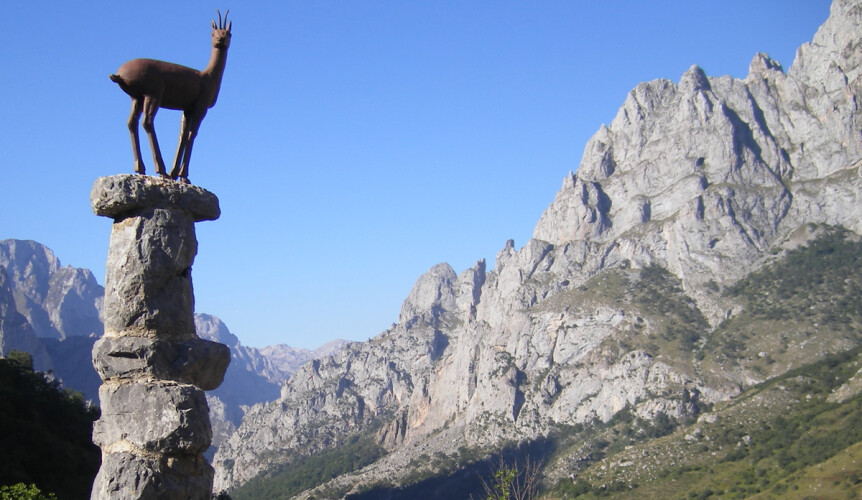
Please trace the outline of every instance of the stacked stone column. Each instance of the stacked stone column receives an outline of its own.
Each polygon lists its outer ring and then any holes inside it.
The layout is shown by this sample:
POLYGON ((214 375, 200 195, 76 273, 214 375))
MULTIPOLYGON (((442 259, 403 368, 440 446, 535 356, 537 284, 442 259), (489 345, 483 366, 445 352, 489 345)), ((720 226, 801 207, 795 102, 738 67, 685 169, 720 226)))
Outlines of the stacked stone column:
POLYGON ((191 268, 197 249, 194 222, 218 219, 220 211, 217 197, 206 190, 165 179, 136 175, 119 175, 97 179, 91 193, 91 204, 95 214, 113 219, 107 265, 103 314, 105 333, 93 348, 93 363, 103 382, 99 392, 101 417, 94 425, 93 440, 102 449, 102 463, 93 487, 91 499, 212 499, 213 469, 202 456, 211 443, 212 433, 204 391, 220 386, 231 355, 227 346, 198 338, 194 325, 194 303, 191 268))

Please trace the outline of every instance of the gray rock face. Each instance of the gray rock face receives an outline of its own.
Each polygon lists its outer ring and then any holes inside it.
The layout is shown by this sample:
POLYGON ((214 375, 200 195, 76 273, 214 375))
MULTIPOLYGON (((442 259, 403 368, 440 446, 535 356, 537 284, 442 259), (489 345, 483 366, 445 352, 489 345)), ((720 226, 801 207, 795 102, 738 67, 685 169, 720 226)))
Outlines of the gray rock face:
POLYGON ((120 451, 103 454, 101 467, 94 482, 102 487, 98 498, 140 498, 190 500, 211 500, 211 494, 206 494, 207 488, 211 488, 213 474, 213 470, 204 460, 190 461, 178 461, 166 456, 154 457, 120 451))
POLYGON ((143 181, 136 175, 122 175, 96 180, 90 198, 94 213, 115 219, 112 229, 107 268, 104 310, 104 323, 107 336, 121 331, 138 336, 170 336, 180 338, 194 337, 194 301, 191 276, 191 265, 198 249, 193 225, 196 221, 216 219, 220 214, 216 197, 199 187, 184 185, 178 187, 175 183, 160 179, 150 179, 143 181))
POLYGON ((122 498, 126 499, 211 498, 213 472, 202 456, 213 440, 205 391, 220 386, 231 357, 227 346, 199 338, 195 333, 191 266, 198 248, 193 223, 219 217, 218 202, 214 195, 202 189, 151 177, 124 175, 97 180, 90 195, 94 213, 114 219, 108 257, 104 310, 105 336, 93 346, 93 364, 103 381, 99 391, 102 413, 94 428, 94 442, 103 450, 103 463, 92 490, 92 499, 122 498))
POLYGON ((100 336, 103 330, 100 315, 104 290, 89 270, 64 266, 48 248, 36 242, 9 239, 0 241, 0 266, 3 266, 18 309, 26 318, 38 337, 64 339, 71 336, 100 336))
POLYGON ((862 1, 838 0, 812 42, 801 47, 789 72, 763 54, 755 55, 747 78, 710 77, 694 65, 675 83, 664 79, 640 84, 629 94, 610 126, 602 126, 588 143, 577 175, 570 174, 535 228, 532 240, 518 250, 510 240, 500 252, 490 272, 482 262, 458 275, 444 263, 421 276, 403 304, 398 323, 366 343, 351 344, 334 355, 306 365, 284 384, 279 401, 250 409, 237 431, 221 446, 214 460, 218 490, 239 485, 268 468, 342 444, 351 436, 371 432, 390 453, 379 462, 334 483, 344 491, 377 481, 398 483, 418 456, 458 452, 458 447, 490 446, 506 440, 526 440, 548 435, 556 426, 605 421, 627 406, 640 418, 692 416, 691 393, 706 402, 727 400, 743 385, 763 380, 758 374, 705 369, 697 360, 653 353, 647 339, 659 337, 665 317, 645 315, 625 304, 626 296, 611 298, 587 291, 586 283, 601 291, 603 276, 625 285, 640 282, 651 265, 669 270, 682 307, 713 326, 736 312, 708 289, 731 284, 758 267, 799 228, 811 223, 841 226, 862 235, 862 135, 862 113, 857 104, 862 97, 862 1), (625 346, 622 338, 639 340, 641 345, 625 346))
POLYGON ((5 269, 0 265, 0 356, 6 356, 13 350, 28 352, 32 355, 35 369, 42 371, 46 371, 52 367, 50 358, 43 343, 39 340, 25 316, 18 311, 5 269))
POLYGON ((93 442, 103 449, 108 449, 112 446, 131 446, 148 452, 169 454, 194 455, 201 453, 209 446, 212 437, 206 401, 203 392, 188 384, 171 385, 161 382, 147 383, 103 384, 100 390, 101 412, 103 417, 94 425, 93 442))
POLYGON ((62 265, 51 250, 37 242, 10 239, 0 241, 0 261, 3 305, 0 309, 0 355, 5 355, 11 349, 23 350, 32 353, 35 369, 41 371, 53 370, 54 376, 59 377, 66 387, 82 391, 89 399, 96 400, 100 382, 95 373, 87 368, 93 343, 103 332, 100 314, 104 292, 91 271, 62 265))
POLYGON ((862 115, 856 103, 862 85, 859 49, 860 8, 854 1, 835 1, 829 20, 819 29, 812 42, 801 46, 789 73, 763 53, 755 55, 745 80, 708 77, 695 65, 683 75, 678 85, 664 79, 640 84, 628 96, 610 126, 603 126, 588 143, 577 175, 570 175, 534 230, 534 238, 559 246, 577 242, 600 243, 614 261, 628 260, 637 266, 660 262, 692 286, 717 276, 725 281, 737 280, 747 267, 733 264, 750 262, 783 235, 804 221, 841 225, 859 233, 861 221, 852 214, 859 201, 858 161, 862 155, 859 132, 862 115), (839 175, 850 176, 850 183, 836 183, 827 193, 822 188, 824 181, 839 175))

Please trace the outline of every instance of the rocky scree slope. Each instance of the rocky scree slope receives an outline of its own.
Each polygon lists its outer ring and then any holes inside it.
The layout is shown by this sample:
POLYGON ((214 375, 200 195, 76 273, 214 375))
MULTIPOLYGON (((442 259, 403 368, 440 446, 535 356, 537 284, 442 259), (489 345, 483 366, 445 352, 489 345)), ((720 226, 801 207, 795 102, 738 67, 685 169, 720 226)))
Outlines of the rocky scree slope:
MULTIPOLYGON (((299 458, 338 447, 353 436, 371 435, 390 453, 378 462, 332 484, 341 495, 373 482, 401 483, 416 457, 491 447, 507 440, 531 440, 564 426, 606 421, 627 407, 639 418, 692 416, 700 403, 724 401, 767 375, 742 363, 733 367, 703 359, 706 333, 744 311, 742 306, 719 292, 769 261, 782 248, 810 241, 818 232, 807 224, 829 224, 862 234, 860 211, 862 148, 858 103, 862 86, 862 6, 859 1, 838 0, 811 42, 800 47, 789 71, 763 53, 754 56, 747 78, 709 77, 695 65, 676 83, 660 79, 636 86, 609 126, 602 126, 588 144, 577 174, 570 174, 535 228, 534 237, 520 250, 508 241, 489 272, 483 260, 459 274, 443 263, 421 276, 405 301, 397 324, 368 342, 349 345, 334 355, 304 366, 284 384, 279 401, 252 409, 215 457, 216 490, 233 488, 299 458)), ((812 354, 802 346, 789 354, 777 371, 847 346, 829 342, 829 332, 814 331, 824 349, 812 354)))

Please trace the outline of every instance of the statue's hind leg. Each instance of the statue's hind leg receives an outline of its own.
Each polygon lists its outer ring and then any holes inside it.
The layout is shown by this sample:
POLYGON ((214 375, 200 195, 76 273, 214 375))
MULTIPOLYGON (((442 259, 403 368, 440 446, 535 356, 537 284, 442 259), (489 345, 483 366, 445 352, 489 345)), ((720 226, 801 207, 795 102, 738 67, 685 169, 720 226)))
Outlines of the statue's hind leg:
POLYGON ((157 174, 162 177, 167 177, 154 126, 154 119, 159 107, 159 103, 158 99, 151 96, 145 96, 143 104, 143 113, 144 117, 143 126, 148 135, 149 140, 154 159, 157 174))
POLYGON ((134 172, 144 175, 145 173, 145 166, 142 160, 139 137, 139 121, 142 110, 143 100, 132 98, 132 109, 127 124, 130 132, 134 161, 134 172))

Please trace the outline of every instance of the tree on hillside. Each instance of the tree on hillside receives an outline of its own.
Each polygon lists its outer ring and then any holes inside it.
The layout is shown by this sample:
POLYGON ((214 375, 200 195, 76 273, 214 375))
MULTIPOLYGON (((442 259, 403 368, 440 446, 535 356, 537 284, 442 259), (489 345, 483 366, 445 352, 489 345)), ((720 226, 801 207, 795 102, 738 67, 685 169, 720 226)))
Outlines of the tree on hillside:
POLYGON ((53 493, 45 495, 34 485, 26 485, 23 483, 16 483, 18 484, 10 485, 0 486, 0 500, 56 500, 57 498, 53 493))
POLYGON ((538 497, 541 463, 531 460, 528 455, 523 464, 519 467, 518 462, 508 466, 501 457, 497 468, 494 472, 490 482, 482 480, 486 500, 531 500, 538 497))

